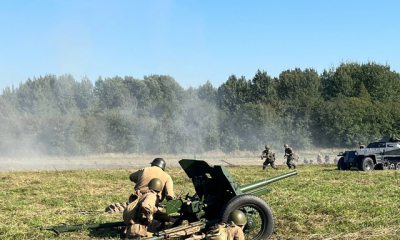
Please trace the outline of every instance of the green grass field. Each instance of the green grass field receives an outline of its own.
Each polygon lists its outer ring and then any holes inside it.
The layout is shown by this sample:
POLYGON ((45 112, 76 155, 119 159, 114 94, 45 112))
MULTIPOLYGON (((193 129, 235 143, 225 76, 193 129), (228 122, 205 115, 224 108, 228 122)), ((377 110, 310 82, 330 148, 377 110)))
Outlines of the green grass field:
MULTIPOLYGON (((298 175, 271 184, 271 193, 262 197, 270 206, 274 213, 275 223, 273 239, 284 239, 295 236, 304 239, 400 239, 400 171, 391 170, 366 172, 354 171, 336 171, 336 165, 298 165, 298 175)), ((64 223, 69 224, 99 223, 121 221, 121 215, 104 213, 100 214, 83 214, 76 211, 89 211, 102 210, 112 202, 125 202, 134 185, 128 179, 129 174, 137 169, 114 170, 32 171, 0 172, 1 193, 0 198, 0 239, 118 239, 117 231, 108 229, 98 230, 86 230, 62 234, 57 238, 49 231, 40 231, 40 227, 64 223)), ((261 171, 261 160, 257 166, 246 166, 226 167, 238 183, 242 185, 288 172, 288 167, 281 165, 278 172, 269 167, 265 171, 261 171)), ((180 168, 167 168, 175 183, 175 192, 178 193, 185 185, 189 186, 188 192, 193 192, 191 181, 180 168)))

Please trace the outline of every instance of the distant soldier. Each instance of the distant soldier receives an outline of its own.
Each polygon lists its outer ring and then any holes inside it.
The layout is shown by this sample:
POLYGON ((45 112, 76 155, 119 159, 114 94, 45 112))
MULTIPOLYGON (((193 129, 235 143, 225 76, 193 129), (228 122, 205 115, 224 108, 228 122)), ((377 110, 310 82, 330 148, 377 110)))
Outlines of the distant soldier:
POLYGON ((322 157, 320 153, 318 153, 317 158, 317 163, 319 163, 317 164, 322 163, 322 157))
POLYGON ((357 143, 359 144, 359 148, 361 149, 367 147, 361 142, 357 143))
POLYGON ((336 156, 333 161, 334 164, 337 164, 338 160, 336 156))
POLYGON ((330 160, 330 158, 328 154, 326 154, 325 157, 325 163, 328 164, 330 160))
POLYGON ((265 160, 263 164, 263 170, 265 170, 269 163, 273 169, 278 170, 278 169, 275 165, 275 153, 273 153, 270 149, 269 145, 265 145, 265 150, 262 151, 261 159, 262 161, 265 157, 265 160))
POLYGON ((313 160, 311 158, 309 161, 310 164, 313 164, 313 160))
POLYGON ((286 163, 289 169, 291 169, 293 165, 294 170, 295 168, 296 170, 296 166, 294 162, 294 152, 286 143, 284 146, 285 150, 285 154, 284 157, 287 157, 287 161, 286 163))
POLYGON ((308 164, 308 161, 305 157, 303 161, 304 164, 308 164))

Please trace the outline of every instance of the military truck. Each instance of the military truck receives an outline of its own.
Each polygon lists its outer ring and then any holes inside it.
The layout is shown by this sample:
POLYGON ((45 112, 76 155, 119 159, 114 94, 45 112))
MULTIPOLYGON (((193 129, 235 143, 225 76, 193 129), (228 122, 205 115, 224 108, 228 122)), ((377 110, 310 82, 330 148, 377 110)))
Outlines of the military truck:
POLYGON ((379 169, 384 170, 391 169, 400 170, 400 140, 392 137, 384 137, 378 141, 370 143, 366 148, 362 148, 355 150, 351 151, 347 151, 339 153, 340 158, 339 159, 337 165, 338 170, 343 170, 358 169, 362 171, 370 171, 375 169, 379 169))

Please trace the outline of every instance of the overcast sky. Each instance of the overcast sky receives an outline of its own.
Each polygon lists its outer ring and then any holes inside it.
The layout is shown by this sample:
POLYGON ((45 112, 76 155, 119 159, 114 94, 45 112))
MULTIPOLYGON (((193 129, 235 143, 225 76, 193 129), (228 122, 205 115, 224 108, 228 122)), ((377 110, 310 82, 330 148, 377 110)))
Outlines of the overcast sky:
POLYGON ((89 0, 0 0, 0 90, 13 84, 17 87, 28 79, 49 74, 60 75, 70 73, 79 81, 85 76, 94 82, 100 77, 131 76, 140 79, 150 74, 171 75, 183 88, 196 87, 209 81, 217 88, 233 74, 252 79, 259 68, 272 77, 278 77, 282 71, 297 68, 313 68, 320 73, 325 69, 336 67, 342 62, 354 62, 365 63, 369 61, 390 65, 392 70, 400 73, 400 1, 394 0, 371 1, 367 0, 252 0, 242 1, 180 0, 152 1, 118 0, 113 1, 89 0))

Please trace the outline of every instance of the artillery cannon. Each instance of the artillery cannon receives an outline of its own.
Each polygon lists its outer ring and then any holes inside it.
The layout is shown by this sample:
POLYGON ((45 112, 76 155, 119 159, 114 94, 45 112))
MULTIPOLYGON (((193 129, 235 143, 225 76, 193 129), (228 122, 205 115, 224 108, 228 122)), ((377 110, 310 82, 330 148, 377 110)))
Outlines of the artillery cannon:
MULTIPOLYGON (((189 196, 189 193, 183 198, 171 200, 166 203, 166 212, 169 214, 179 214, 181 220, 186 220, 189 222, 188 226, 181 226, 154 233, 153 237, 142 238, 148 240, 158 240, 171 238, 181 231, 193 233, 193 229, 207 231, 218 222, 228 222, 229 217, 231 212, 237 209, 242 211, 246 215, 247 221, 244 231, 246 239, 256 240, 269 238, 272 234, 274 225, 273 213, 269 206, 260 196, 266 194, 270 191, 269 184, 297 174, 297 172, 293 171, 288 173, 242 186, 238 185, 225 166, 219 165, 210 166, 208 163, 202 160, 182 159, 179 163, 187 175, 192 181, 195 191, 194 196, 189 196)), ((44 230, 53 230, 51 226, 44 230)), ((82 228, 83 225, 75 225, 82 228)), ((85 225, 86 228, 91 225, 85 225)))

